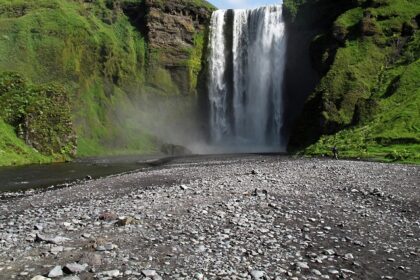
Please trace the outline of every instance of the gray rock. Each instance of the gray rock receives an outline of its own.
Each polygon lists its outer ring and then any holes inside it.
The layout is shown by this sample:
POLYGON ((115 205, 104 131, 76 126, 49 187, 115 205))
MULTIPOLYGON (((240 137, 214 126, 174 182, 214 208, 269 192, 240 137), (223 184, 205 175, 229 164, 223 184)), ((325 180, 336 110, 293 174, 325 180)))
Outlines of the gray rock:
POLYGON ((69 276, 62 278, 60 279, 62 280, 81 280, 78 276, 74 275, 70 276, 69 276))
POLYGON ((305 262, 297 262, 296 265, 297 268, 305 269, 309 269, 309 267, 307 263, 305 262))
POLYGON ((98 254, 94 253, 88 253, 84 254, 79 262, 80 263, 84 264, 88 264, 88 265, 93 267, 98 266, 100 266, 102 263, 102 256, 98 254))
POLYGON ((63 269, 63 271, 67 274, 78 274, 84 271, 85 271, 88 266, 87 264, 83 264, 83 265, 76 263, 69 263, 71 264, 66 264, 63 269))
POLYGON ((265 276, 265 272, 263 271, 256 270, 252 270, 250 273, 250 274, 252 278, 252 279, 256 280, 260 280, 261 279, 265 276))
POLYGON ((50 250, 51 254, 56 255, 59 253, 64 251, 64 247, 62 246, 55 246, 57 247, 52 247, 50 250))
POLYGON ((201 273, 197 273, 194 275, 194 279, 199 280, 203 280, 204 279, 204 275, 201 273))
POLYGON ((102 275, 106 277, 118 277, 120 275, 120 271, 118 270, 109 270, 111 271, 106 271, 99 273, 102 275))
POLYGON ((63 243, 66 241, 70 240, 69 238, 58 236, 49 236, 45 235, 37 234, 35 238, 35 242, 44 242, 52 244, 58 244, 63 243))
POLYGON ((142 272, 143 276, 148 277, 153 277, 157 275, 156 271, 154 270, 142 270, 142 272))
POLYGON ((61 266, 56 266, 49 272, 48 277, 51 278, 55 278, 63 276, 63 271, 61 266))
POLYGON ((38 276, 34 276, 34 277, 30 279, 33 280, 51 280, 51 278, 48 278, 40 275, 36 275, 38 276))
POLYGON ((321 276, 322 274, 319 270, 315 269, 312 269, 311 271, 314 275, 321 276))

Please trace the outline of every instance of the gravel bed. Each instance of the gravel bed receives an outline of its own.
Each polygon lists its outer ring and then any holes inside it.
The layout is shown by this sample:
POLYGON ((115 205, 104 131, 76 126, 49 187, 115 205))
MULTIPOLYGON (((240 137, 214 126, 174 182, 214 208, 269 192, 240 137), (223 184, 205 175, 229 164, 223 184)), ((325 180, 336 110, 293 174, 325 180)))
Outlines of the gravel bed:
POLYGON ((84 182, 64 188, 33 192, 14 197, 3 195, 0 199, 0 279, 199 279, 420 279, 420 166, 321 159, 295 159, 283 156, 240 155, 234 156, 214 156, 179 159, 161 167, 84 182))

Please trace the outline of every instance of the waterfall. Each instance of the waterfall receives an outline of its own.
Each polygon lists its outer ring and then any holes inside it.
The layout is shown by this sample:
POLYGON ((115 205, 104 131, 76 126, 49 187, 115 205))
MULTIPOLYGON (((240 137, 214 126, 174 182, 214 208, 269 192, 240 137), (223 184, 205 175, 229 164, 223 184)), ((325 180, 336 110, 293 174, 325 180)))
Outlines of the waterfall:
POLYGON ((231 147, 238 151, 279 151, 284 149, 285 142, 281 134, 283 122, 282 86, 285 63, 286 37, 281 5, 275 5, 249 10, 219 10, 213 13, 211 20, 209 46, 210 51, 208 88, 210 109, 210 131, 212 143, 219 146, 231 147))

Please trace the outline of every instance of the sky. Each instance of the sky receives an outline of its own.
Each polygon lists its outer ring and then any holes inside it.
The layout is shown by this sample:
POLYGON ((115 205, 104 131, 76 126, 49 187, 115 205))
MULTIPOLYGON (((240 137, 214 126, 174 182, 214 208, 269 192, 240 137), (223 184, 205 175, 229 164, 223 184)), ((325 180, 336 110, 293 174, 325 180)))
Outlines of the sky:
POLYGON ((266 5, 273 4, 279 4, 283 1, 279 0, 207 0, 217 7, 221 9, 232 9, 249 8, 253 8, 266 5))

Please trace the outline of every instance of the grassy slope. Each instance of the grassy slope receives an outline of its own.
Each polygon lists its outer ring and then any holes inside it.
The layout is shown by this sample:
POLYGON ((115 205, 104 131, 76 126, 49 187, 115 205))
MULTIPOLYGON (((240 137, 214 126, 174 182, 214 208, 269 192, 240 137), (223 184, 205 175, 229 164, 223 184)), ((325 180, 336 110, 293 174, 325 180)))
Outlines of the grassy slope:
POLYGON ((44 156, 39 153, 35 150, 29 147, 25 144, 23 140, 17 138, 15 132, 12 127, 0 119, 0 166, 7 165, 19 165, 33 163, 44 163, 49 162, 53 159, 50 157, 44 156))
MULTIPOLYGON (((41 83, 53 81, 64 84, 72 94, 76 127, 78 134, 78 156, 101 154, 116 153, 114 140, 116 135, 121 135, 118 149, 133 150, 140 152, 151 152, 155 149, 149 136, 144 132, 138 133, 138 137, 126 137, 124 124, 115 122, 113 118, 112 103, 118 102, 128 104, 130 90, 136 91, 133 85, 142 85, 144 81, 144 68, 146 61, 146 45, 144 40, 122 13, 106 8, 104 2, 99 1, 94 4, 81 4, 77 2, 61 0, 21 1, 0 0, 0 7, 2 13, 0 19, 0 71, 14 71, 22 74, 36 83, 41 83)), ((135 110, 131 107, 126 110, 135 110)))
MULTIPOLYGON (((0 72, 11 71, 19 73, 36 84, 54 81, 63 84, 71 94, 74 111, 74 120, 78 137, 78 156, 85 156, 105 154, 138 153, 152 153, 157 151, 156 139, 139 126, 138 109, 134 100, 147 93, 161 95, 171 95, 179 91, 166 70, 156 66, 157 71, 147 71, 148 64, 153 64, 153 55, 148 55, 147 43, 141 33, 134 27, 120 9, 107 6, 108 1, 100 0, 89 3, 66 0, 0 0, 0 72)), ((43 161, 54 160, 41 155, 30 149, 32 153, 20 153, 20 159, 8 160, 7 154, 15 153, 15 146, 23 143, 11 133, 10 127, 4 124, 0 128, 0 133, 8 136, 8 143, 16 143, 16 145, 4 145, 3 152, 0 156, 0 165, 15 163, 38 162, 41 157, 43 161)), ((195 48, 191 50, 191 60, 187 62, 191 69, 191 89, 195 85, 200 66, 196 59, 201 59, 202 35, 198 34, 196 40, 195 48)), ((204 0, 187 0, 185 4, 202 6, 213 8, 204 0)), ((124 0, 122 2, 138 3, 140 1, 124 0)))
POLYGON ((309 101, 319 98, 321 103, 318 108, 322 108, 321 117, 325 133, 329 130, 328 126, 332 127, 337 133, 322 136, 316 143, 305 149, 304 153, 312 155, 330 154, 330 148, 337 144, 342 156, 352 157, 372 158, 389 161, 420 162, 420 31, 417 29, 404 45, 407 36, 402 35, 403 23, 416 25, 413 20, 420 12, 420 0, 390 0, 381 2, 388 4, 377 7, 357 7, 346 12, 336 19, 334 24, 349 34, 343 46, 337 50, 333 63, 309 101), (373 15, 373 23, 376 29, 374 36, 364 36, 359 33, 360 23, 367 11, 373 15))

